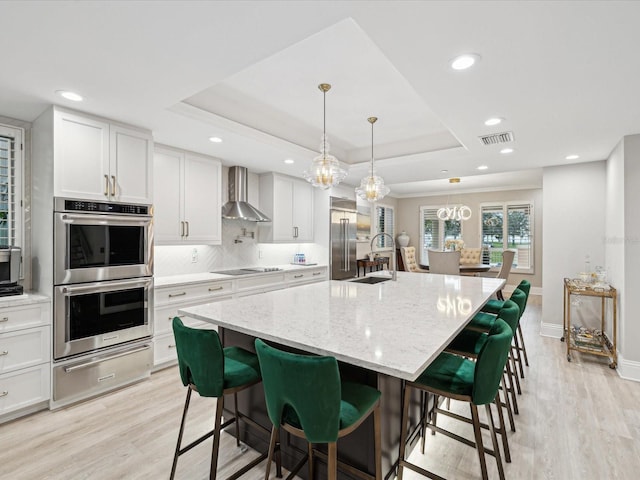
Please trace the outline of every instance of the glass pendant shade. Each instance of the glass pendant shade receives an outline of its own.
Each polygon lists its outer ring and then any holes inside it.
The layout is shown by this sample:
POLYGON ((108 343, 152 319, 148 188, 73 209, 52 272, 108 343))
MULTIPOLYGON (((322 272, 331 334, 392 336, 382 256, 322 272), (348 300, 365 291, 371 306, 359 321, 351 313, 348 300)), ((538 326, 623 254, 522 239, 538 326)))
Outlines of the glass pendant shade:
POLYGON ((377 117, 371 117, 367 119, 371 124, 372 131, 371 136, 372 136, 371 159, 370 175, 362 179, 360 186, 355 189, 356 194, 362 199, 371 202, 375 202, 380 200, 390 192, 390 189, 384 185, 384 180, 375 174, 374 166, 373 145, 373 124, 377 121, 377 117))
POLYGON ((326 189, 336 186, 346 177, 347 171, 340 163, 336 157, 328 153, 330 148, 326 131, 326 93, 332 86, 328 84, 321 84, 317 87, 323 92, 323 99, 324 104, 323 115, 323 133, 320 146, 321 153, 313 159, 310 166, 303 174, 304 178, 315 187, 326 189))

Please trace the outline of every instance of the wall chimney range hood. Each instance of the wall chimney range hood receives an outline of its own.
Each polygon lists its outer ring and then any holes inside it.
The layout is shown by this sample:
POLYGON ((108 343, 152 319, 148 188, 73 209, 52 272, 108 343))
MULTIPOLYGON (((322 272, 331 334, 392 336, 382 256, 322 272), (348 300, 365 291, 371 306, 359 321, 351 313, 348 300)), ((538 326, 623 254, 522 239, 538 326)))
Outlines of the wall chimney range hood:
POLYGON ((272 220, 252 206, 247 202, 248 194, 248 173, 246 167, 234 166, 229 168, 228 184, 229 200, 222 208, 222 217, 227 219, 242 220, 261 222, 269 222, 272 220))

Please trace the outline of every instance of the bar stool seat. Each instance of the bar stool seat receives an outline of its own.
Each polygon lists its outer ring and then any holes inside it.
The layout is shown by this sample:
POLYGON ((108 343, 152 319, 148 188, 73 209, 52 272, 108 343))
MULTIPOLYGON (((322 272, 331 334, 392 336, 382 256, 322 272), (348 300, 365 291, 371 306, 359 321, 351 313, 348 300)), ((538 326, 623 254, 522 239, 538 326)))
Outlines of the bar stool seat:
MULTIPOLYGON (((178 316, 172 322, 178 357, 179 370, 182 382, 188 389, 171 470, 170 479, 174 479, 179 456, 187 452, 213 435, 213 443, 209 479, 216 479, 221 430, 235 422, 236 446, 240 445, 239 419, 251 426, 260 429, 268 434, 267 430, 239 412, 237 406, 237 393, 259 383, 261 379, 258 357, 253 353, 238 347, 223 348, 216 330, 195 329, 185 326, 178 316), (188 410, 193 390, 203 397, 217 397, 214 429, 182 448, 182 440, 188 410), (234 394, 234 416, 222 423, 222 414, 224 407, 224 395, 234 394)), ((268 456, 264 453, 231 475, 228 479, 235 479, 247 472, 268 456)), ((276 459, 279 477, 281 472, 279 455, 276 459)))
MULTIPOLYGON (((328 479, 336 480, 338 464, 351 474, 364 474, 352 466, 344 464, 337 459, 337 440, 358 428, 369 415, 373 414, 375 445, 374 460, 377 480, 381 480, 381 457, 380 392, 375 388, 365 385, 341 381, 336 358, 331 357, 296 354, 282 351, 268 345, 260 339, 255 339, 255 347, 260 361, 268 415, 273 425, 269 450, 270 460, 277 445, 280 428, 308 442, 308 455, 292 469, 290 478, 308 461, 308 478, 312 479, 315 453, 312 444, 327 444, 328 479)), ((268 462, 264 480, 269 480, 270 466, 268 462)))

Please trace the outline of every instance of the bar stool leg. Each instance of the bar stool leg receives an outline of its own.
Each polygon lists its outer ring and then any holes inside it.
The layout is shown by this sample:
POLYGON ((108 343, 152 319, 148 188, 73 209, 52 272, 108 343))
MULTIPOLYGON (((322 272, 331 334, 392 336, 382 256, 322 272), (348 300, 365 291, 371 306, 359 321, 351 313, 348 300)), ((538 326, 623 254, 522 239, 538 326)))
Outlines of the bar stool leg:
POLYGON ((308 442, 308 478, 309 480, 313 480, 313 472, 314 468, 313 455, 313 444, 310 442, 308 442))
POLYGON ((477 406, 470 402, 470 407, 475 439, 476 447, 478 454, 480 463, 482 478, 484 480, 488 480, 488 476, 483 442, 478 413, 477 406))
POLYGON ((506 406, 511 431, 514 432, 516 431, 511 403, 509 396, 509 390, 507 389, 505 377, 504 373, 501 381, 502 389, 504 395, 505 401, 502 405, 506 406))
POLYGON ((488 423, 491 435, 492 443, 495 455, 500 480, 505 480, 504 470, 500 453, 499 446, 497 439, 495 426, 491 409, 491 404, 487 403, 485 406, 487 411, 488 423))
POLYGON ((374 414, 374 433, 375 437, 374 440, 375 444, 374 448, 375 466, 376 473, 375 474, 375 480, 382 480, 381 452, 381 408, 379 404, 375 407, 374 414))
POLYGON ((236 443, 237 447, 240 447, 240 428, 239 423, 238 404, 237 393, 238 392, 234 393, 234 405, 235 421, 236 443))
POLYGON ((170 476, 170 480, 174 480, 177 464, 178 459, 185 425, 186 417, 189 407, 192 390, 191 388, 187 388, 187 392, 186 399, 180 426, 177 444, 175 452, 170 476))
POLYGON ((517 329, 520 340, 522 351, 524 355, 525 364, 528 368, 529 365, 526 348, 524 341, 522 329, 520 324, 518 324, 518 329, 517 329))
POLYGON ((274 426, 272 426, 268 455, 265 472, 265 480, 269 480, 271 464, 273 460, 274 452, 276 446, 276 442, 278 437, 278 433, 279 429, 274 426))
POLYGON ((405 385, 404 390, 404 395, 403 408, 401 418, 401 424, 400 445, 399 454, 398 469, 397 480, 402 480, 403 476, 404 464, 406 445, 407 428, 410 397, 411 387, 405 385))
POLYGON ((337 442, 332 442, 327 444, 328 462, 328 480, 337 480, 337 442))
POLYGON ((211 461, 211 467, 209 476, 210 480, 215 480, 217 471, 218 456, 220 440, 220 435, 222 419, 222 414, 224 406, 224 395, 223 395, 217 399, 214 431, 213 438, 213 443, 211 461))
POLYGON ((499 433, 501 434, 504 452, 505 452, 505 460, 507 463, 511 463, 510 449, 509 447, 504 416, 502 411, 502 407, 500 403, 500 396, 498 391, 495 400, 498 413, 499 425, 499 433))

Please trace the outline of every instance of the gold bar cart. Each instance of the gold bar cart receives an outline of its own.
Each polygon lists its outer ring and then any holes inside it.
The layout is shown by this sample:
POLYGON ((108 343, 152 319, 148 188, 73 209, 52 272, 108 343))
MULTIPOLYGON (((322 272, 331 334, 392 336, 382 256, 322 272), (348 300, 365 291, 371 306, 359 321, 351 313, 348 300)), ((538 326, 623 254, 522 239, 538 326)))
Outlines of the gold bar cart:
POLYGON ((567 353, 567 360, 571 362, 571 351, 573 350, 585 353, 609 357, 609 367, 613 369, 617 368, 617 291, 612 285, 601 286, 590 284, 577 279, 564 278, 563 323, 563 336, 560 341, 566 341, 567 353), (601 297, 601 331, 587 329, 577 326, 571 327, 571 296, 601 297), (610 299, 612 311, 612 340, 607 335, 605 329, 606 309, 607 299, 610 299))

